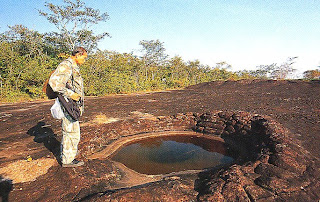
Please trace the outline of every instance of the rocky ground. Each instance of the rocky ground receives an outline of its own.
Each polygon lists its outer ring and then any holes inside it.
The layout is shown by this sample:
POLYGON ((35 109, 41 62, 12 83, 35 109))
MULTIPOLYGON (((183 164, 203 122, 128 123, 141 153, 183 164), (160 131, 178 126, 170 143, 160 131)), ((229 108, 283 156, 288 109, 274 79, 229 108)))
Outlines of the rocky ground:
POLYGON ((320 197, 320 149, 319 145, 320 141, 320 81, 303 81, 243 80, 241 81, 221 81, 205 83, 179 90, 125 95, 117 95, 102 97, 90 97, 86 99, 86 111, 81 120, 81 129, 82 137, 79 147, 79 159, 85 160, 85 166, 77 168, 62 168, 57 161, 61 136, 60 121, 52 119, 49 110, 54 101, 42 101, 0 105, 0 196, 11 201, 19 201, 23 199, 27 201, 319 201, 320 197), (194 173, 183 173, 167 176, 147 176, 128 171, 126 168, 104 157, 105 151, 118 141, 154 132, 173 131, 183 131, 196 132, 219 137, 233 144, 238 143, 249 154, 240 158, 235 164, 221 169, 194 173))

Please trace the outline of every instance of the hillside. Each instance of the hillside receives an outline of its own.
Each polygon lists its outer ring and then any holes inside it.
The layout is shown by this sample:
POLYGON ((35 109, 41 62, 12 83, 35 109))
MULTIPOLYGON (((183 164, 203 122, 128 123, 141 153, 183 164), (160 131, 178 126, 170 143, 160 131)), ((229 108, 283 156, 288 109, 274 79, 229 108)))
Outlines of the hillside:
MULTIPOLYGON (((102 97, 87 97, 85 105, 85 113, 81 120, 81 130, 82 138, 79 145, 80 157, 87 164, 80 168, 71 169, 61 168, 55 158, 58 154, 61 137, 61 122, 52 118, 49 110, 54 101, 17 103, 0 105, 0 178, 6 177, 12 179, 14 183, 14 188, 9 194, 9 200, 18 201, 22 199, 42 201, 99 200, 103 201, 115 199, 132 200, 140 197, 141 200, 152 200, 161 199, 165 201, 180 200, 207 200, 228 199, 227 192, 221 192, 219 196, 212 195, 207 190, 210 183, 214 185, 220 178, 213 173, 208 174, 189 174, 178 176, 168 177, 143 186, 117 190, 132 185, 138 185, 127 179, 131 175, 127 175, 113 163, 103 158, 89 158, 95 153, 100 151, 113 140, 123 136, 160 130, 187 129, 183 124, 197 114, 220 111, 236 113, 244 112, 253 115, 258 114, 273 122, 289 134, 287 139, 302 147, 296 150, 297 155, 303 154, 308 164, 302 173, 295 177, 291 176, 298 179, 304 177, 308 181, 295 181, 290 179, 283 184, 279 181, 273 181, 273 176, 266 178, 261 178, 262 182, 279 182, 279 187, 273 189, 260 185, 261 190, 255 189, 256 196, 246 189, 244 194, 253 201, 265 200, 299 200, 318 201, 320 197, 320 168, 319 164, 320 152, 320 82, 295 80, 289 81, 261 80, 243 80, 239 81, 220 81, 204 83, 179 90, 123 95, 113 95, 102 97), (27 161, 29 155, 32 159, 27 161)), ((288 175, 287 171, 281 170, 280 176, 288 175)))

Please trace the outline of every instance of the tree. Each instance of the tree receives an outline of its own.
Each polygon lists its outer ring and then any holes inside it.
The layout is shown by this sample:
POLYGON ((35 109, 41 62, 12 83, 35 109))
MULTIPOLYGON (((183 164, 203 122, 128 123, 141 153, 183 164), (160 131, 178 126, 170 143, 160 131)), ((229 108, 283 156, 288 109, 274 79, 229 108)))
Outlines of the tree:
POLYGON ((154 40, 146 41, 148 40, 143 40, 138 44, 142 46, 143 58, 147 65, 162 65, 164 64, 166 59, 168 56, 165 52, 164 43, 159 41, 160 40, 154 40))
POLYGON ((257 70, 251 72, 251 73, 254 77, 266 79, 266 78, 279 79, 284 79, 288 77, 289 75, 295 71, 296 71, 292 66, 295 62, 294 60, 298 57, 289 57, 287 60, 287 61, 280 65, 280 66, 275 63, 268 65, 260 65, 257 70))
POLYGON ((10 97, 14 99, 14 97, 19 96, 23 94, 27 96, 38 97, 42 95, 41 91, 43 84, 43 82, 51 71, 52 67, 57 65, 57 61, 46 54, 48 49, 46 46, 44 35, 37 32, 38 31, 31 30, 22 25, 16 25, 14 26, 9 26, 9 31, 0 34, 0 62, 1 84, 0 86, 1 90, 1 94, 0 99, 10 97))
POLYGON ((39 33, 36 31, 31 30, 26 27, 22 25, 16 25, 14 26, 9 26, 9 31, 4 32, 1 36, 1 41, 5 41, 12 44, 13 45, 15 50, 20 54, 18 55, 30 58, 28 57, 34 57, 37 55, 45 55, 42 51, 43 39, 43 35, 39 33))
POLYGON ((251 74, 255 77, 263 79, 266 79, 270 77, 272 72, 275 70, 277 64, 275 63, 268 65, 261 65, 257 67, 259 69, 252 71, 251 70, 251 74))
POLYGON ((320 79, 320 70, 308 70, 303 73, 304 74, 304 78, 307 79, 320 79))
POLYGON ((39 15, 46 17, 49 22, 55 25, 59 32, 53 32, 48 35, 59 45, 61 50, 73 50, 75 46, 82 46, 89 51, 97 49, 97 43, 105 37, 110 35, 106 32, 96 35, 94 33, 90 28, 94 25, 100 22, 105 22, 109 17, 107 13, 100 14, 99 10, 84 6, 86 4, 80 0, 64 0, 64 5, 59 6, 52 3, 46 3, 45 6, 51 11, 46 12, 39 10, 39 15))
POLYGON ((35 31, 31 30, 26 27, 22 25, 17 25, 13 26, 9 26, 10 30, 2 34, 1 35, 1 47, 2 53, 0 57, 1 59, 1 71, 5 77, 7 84, 15 87, 15 90, 22 87, 25 88, 29 85, 37 85, 42 82, 39 75, 34 77, 31 72, 37 71, 38 74, 43 73, 42 68, 38 69, 39 65, 45 64, 48 59, 47 55, 44 52, 44 44, 43 35, 35 31))
POLYGON ((202 66, 199 60, 195 60, 193 61, 188 61, 187 67, 188 75, 188 81, 189 81, 188 85, 191 85, 199 83, 198 81, 200 80, 199 75, 200 70, 202 66))
POLYGON ((294 72, 295 70, 292 66, 295 62, 294 60, 298 57, 291 57, 289 58, 288 58, 286 62, 285 62, 279 66, 275 66, 275 68, 271 73, 271 77, 274 79, 284 79, 288 77, 289 75, 290 74, 294 72))
POLYGON ((141 52, 143 53, 142 60, 144 61, 145 65, 145 79, 148 80, 148 71, 151 71, 152 75, 152 81, 154 78, 157 66, 159 66, 164 65, 168 56, 169 55, 165 54, 165 49, 163 45, 163 42, 161 42, 158 40, 154 40, 146 41, 148 40, 143 40, 138 44, 142 46, 142 48, 141 52))
POLYGON ((233 67, 231 65, 224 61, 217 63, 216 64, 215 68, 222 69, 230 69, 233 67))
POLYGON ((182 80, 185 79, 188 77, 188 73, 186 70, 186 65, 182 58, 179 56, 175 56, 169 60, 168 63, 167 67, 166 76, 163 78, 166 83, 167 83, 168 87, 181 87, 185 86, 184 83, 186 83, 182 80))

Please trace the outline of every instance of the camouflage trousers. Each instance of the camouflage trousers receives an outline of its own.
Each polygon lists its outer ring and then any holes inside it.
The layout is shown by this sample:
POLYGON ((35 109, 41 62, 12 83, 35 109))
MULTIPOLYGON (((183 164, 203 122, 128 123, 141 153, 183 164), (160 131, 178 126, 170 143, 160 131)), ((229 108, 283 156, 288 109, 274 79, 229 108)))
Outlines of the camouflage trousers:
POLYGON ((68 164, 72 162, 75 158, 77 154, 78 148, 78 144, 80 140, 80 128, 79 121, 76 121, 72 119, 69 115, 65 113, 65 117, 62 118, 62 136, 63 134, 61 145, 61 162, 64 164, 68 164))

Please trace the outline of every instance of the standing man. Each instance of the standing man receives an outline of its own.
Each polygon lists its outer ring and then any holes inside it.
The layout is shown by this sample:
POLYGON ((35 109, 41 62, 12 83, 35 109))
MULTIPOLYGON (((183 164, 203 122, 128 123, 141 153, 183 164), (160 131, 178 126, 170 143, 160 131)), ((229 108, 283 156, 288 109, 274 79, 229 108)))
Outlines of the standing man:
MULTIPOLYGON (((55 92, 61 93, 65 97, 70 98, 81 103, 83 103, 84 96, 83 81, 80 72, 79 66, 83 64, 87 57, 87 52, 83 47, 79 47, 74 49, 71 57, 65 60, 59 64, 57 68, 51 76, 49 80, 49 84, 55 92), (72 89, 66 88, 71 85, 72 89)), ((65 115, 62 119, 62 136, 63 134, 61 145, 61 162, 63 167, 75 167, 83 165, 84 163, 83 161, 79 161, 75 159, 78 149, 78 144, 80 140, 80 128, 79 121, 73 119, 64 108, 62 105, 62 107, 65 115)), ((81 115, 83 111, 83 104, 78 107, 80 107, 81 115)))

